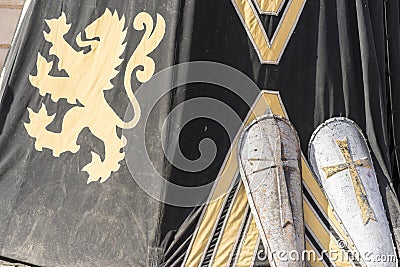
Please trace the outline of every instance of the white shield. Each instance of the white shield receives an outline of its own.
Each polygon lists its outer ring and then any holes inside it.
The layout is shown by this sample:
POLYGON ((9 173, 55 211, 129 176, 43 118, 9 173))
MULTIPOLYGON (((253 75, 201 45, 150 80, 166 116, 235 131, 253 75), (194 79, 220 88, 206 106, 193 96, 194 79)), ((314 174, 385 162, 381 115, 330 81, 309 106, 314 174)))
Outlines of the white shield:
POLYGON ((269 250, 269 259, 272 266, 298 267, 305 265, 300 256, 305 248, 304 235, 304 221, 303 217, 300 152, 299 140, 296 132, 292 126, 286 119, 272 115, 268 115, 255 119, 244 132, 239 142, 238 158, 241 176, 247 192, 249 203, 263 243, 267 245, 269 250))
POLYGON ((366 140, 358 126, 351 120, 344 118, 333 118, 320 125, 313 134, 309 144, 309 160, 312 168, 336 215, 344 227, 355 246, 360 256, 368 267, 397 266, 397 262, 392 238, 385 212, 370 154, 366 140))

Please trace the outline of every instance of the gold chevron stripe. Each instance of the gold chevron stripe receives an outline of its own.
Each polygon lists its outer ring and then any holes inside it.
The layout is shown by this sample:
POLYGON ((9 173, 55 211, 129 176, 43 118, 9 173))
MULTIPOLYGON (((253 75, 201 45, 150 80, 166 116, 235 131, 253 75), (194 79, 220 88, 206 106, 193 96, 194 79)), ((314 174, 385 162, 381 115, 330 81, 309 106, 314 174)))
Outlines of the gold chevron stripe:
POLYGON ((222 237, 218 245, 215 249, 214 260, 211 264, 211 266, 222 266, 229 262, 229 257, 234 247, 237 237, 240 233, 241 227, 240 227, 243 221, 247 205, 248 207, 247 197, 245 189, 243 185, 240 185, 240 188, 232 209, 229 215, 226 226, 222 234, 222 237))
MULTIPOLYGON (((334 255, 341 250, 338 246, 334 239, 329 232, 325 229, 321 223, 317 218, 310 207, 307 201, 303 201, 304 213, 305 218, 307 218, 307 225, 312 225, 312 229, 310 230, 321 244, 323 248, 327 251, 329 255, 334 255)), ((337 257, 335 264, 338 266, 347 267, 351 267, 352 263, 343 258, 337 257)), ((335 255, 338 256, 340 255, 335 255)))
MULTIPOLYGON (((258 13, 251 0, 232 0, 233 3, 250 38, 256 49, 262 63, 276 64, 278 63, 293 32, 303 8, 306 0, 290 0, 286 9, 282 16, 281 21, 271 41, 266 34, 258 13)), ((275 13, 279 11, 280 6, 274 7, 276 3, 270 5, 271 1, 259 0, 257 4, 262 11, 270 9, 277 11, 275 13), (259 5, 264 3, 264 6, 259 5)))
MULTIPOLYGON (((316 258, 315 261, 313 257, 310 257, 310 261, 309 262, 311 266, 316 267, 325 267, 324 263, 320 261, 316 261, 318 260, 316 258)), ((309 251, 314 251, 315 253, 315 249, 307 239, 306 242, 306 250, 309 251)), ((315 255, 317 255, 316 253, 315 255)))
MULTIPOLYGON (((198 229, 195 234, 186 259, 184 266, 196 267, 200 265, 210 239, 213 235, 214 227, 218 220, 226 195, 238 169, 237 159, 236 161, 237 138, 232 149, 228 155, 219 179, 212 196, 212 201, 206 208, 203 216, 199 223, 198 229)), ((303 182, 307 188, 309 188, 312 195, 312 200, 315 200, 323 214, 342 239, 351 244, 345 237, 347 236, 335 216, 326 198, 312 174, 303 155, 302 158, 302 172, 303 182)), ((305 222, 310 228, 321 248, 327 251, 339 250, 335 239, 327 228, 323 226, 321 222, 318 218, 317 212, 313 210, 306 201, 304 204, 305 222)), ((252 110, 254 111, 248 117, 245 125, 248 125, 256 116, 260 116, 267 113, 268 107, 275 114, 282 116, 287 117, 281 100, 277 92, 263 91, 252 110)), ((253 255, 257 241, 255 237, 260 236, 256 227, 249 227, 245 240, 240 253, 238 263, 242 260, 247 263, 253 255), (250 240, 253 236, 255 240, 250 240)), ((227 251, 234 246, 232 246, 236 240, 236 234, 229 234, 227 229, 224 230, 222 243, 227 244, 224 248, 219 247, 214 257, 214 264, 211 266, 221 266, 220 264, 225 263, 231 251, 227 251)), ((241 202, 235 201, 232 211, 242 213, 247 203, 247 198, 240 197, 241 202)), ((337 266, 351 266, 350 262, 342 262, 338 260, 333 263, 342 264, 337 266)), ((242 222, 241 217, 237 216, 236 221, 230 219, 234 224, 242 222)), ((323 266, 321 262, 310 262, 311 266, 323 266)), ((315 251, 309 243, 306 248, 315 251)))
POLYGON ((257 244, 259 239, 259 236, 256 224, 254 218, 252 218, 250 224, 250 225, 245 237, 244 243, 240 251, 237 262, 236 266, 239 267, 246 267, 251 266, 252 261, 254 256, 254 252, 257 248, 257 244))
MULTIPOLYGON (((211 202, 209 203, 201 220, 198 228, 194 235, 195 237, 192 244, 185 262, 185 267, 196 267, 200 264, 208 243, 213 234, 213 230, 216 224, 226 196, 226 192, 228 192, 234 176, 238 168, 238 164, 236 158, 237 141, 238 137, 237 137, 234 145, 226 161, 218 182, 211 197, 211 202)), ((252 108, 253 112, 248 117, 246 121, 247 126, 253 119, 266 113, 268 105, 264 98, 260 96, 256 102, 256 105, 252 108)))
POLYGON ((285 1, 286 0, 256 0, 256 2, 255 2, 258 8, 261 12, 262 13, 277 15, 278 15, 278 13, 282 7, 285 1))

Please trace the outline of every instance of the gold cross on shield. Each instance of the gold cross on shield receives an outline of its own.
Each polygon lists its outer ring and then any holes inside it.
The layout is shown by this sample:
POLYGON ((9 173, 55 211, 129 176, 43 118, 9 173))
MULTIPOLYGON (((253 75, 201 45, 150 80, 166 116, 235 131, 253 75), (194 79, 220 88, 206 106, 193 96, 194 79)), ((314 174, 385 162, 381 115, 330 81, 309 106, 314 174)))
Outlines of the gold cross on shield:
POLYGON ((347 137, 342 140, 337 140, 335 141, 339 148, 346 162, 338 165, 326 167, 322 168, 328 178, 329 178, 336 174, 345 170, 349 171, 352 181, 356 195, 357 200, 362 214, 364 224, 367 224, 369 220, 376 220, 374 213, 370 205, 363 185, 359 175, 355 167, 361 167, 372 168, 369 162, 368 158, 359 159, 354 161, 351 155, 348 143, 347 137))

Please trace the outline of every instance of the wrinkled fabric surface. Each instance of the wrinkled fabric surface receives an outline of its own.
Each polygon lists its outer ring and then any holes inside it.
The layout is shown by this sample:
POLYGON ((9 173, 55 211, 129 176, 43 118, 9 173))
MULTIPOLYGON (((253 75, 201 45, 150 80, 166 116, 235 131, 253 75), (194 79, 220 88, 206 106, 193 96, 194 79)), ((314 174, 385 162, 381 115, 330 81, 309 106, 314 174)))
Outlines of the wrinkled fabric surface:
MULTIPOLYGON (((33 0, 6 61, 1 89, 0 126, 0 256, 43 266, 143 266, 158 263, 163 266, 179 266, 203 208, 182 208, 165 205, 149 196, 137 185, 125 164, 105 183, 86 184, 86 174, 80 170, 90 161, 91 151, 102 151, 102 144, 85 129, 77 139, 82 148, 77 154, 67 153, 55 159, 49 151, 39 152, 34 149, 34 140, 26 134, 23 123, 28 121, 27 107, 39 108, 41 102, 46 101, 29 82, 28 77, 34 71, 38 52, 48 57, 50 45, 45 42, 42 32, 47 29, 43 20, 60 16, 63 11, 73 23, 73 31, 64 37, 73 43, 74 36, 108 8, 126 16, 126 25, 132 25, 133 18, 141 11, 146 11, 154 18, 158 12, 166 19, 166 34, 162 43, 152 54, 158 71, 178 63, 200 60, 219 62, 238 69, 252 79, 260 88, 279 91, 291 121, 298 131, 303 151, 306 155, 308 141, 315 128, 326 119, 337 116, 344 116, 353 120, 361 127, 369 142, 380 187, 390 224, 398 245, 400 234, 400 210, 397 196, 400 182, 399 173, 399 154, 400 122, 398 101, 400 97, 400 37, 399 2, 395 0, 382 1, 362 0, 308 0, 279 65, 262 65, 231 2, 204 0, 128 1, 74 0, 33 0)), ((200 156, 199 143, 203 138, 211 138, 216 144, 218 152, 213 163, 204 170, 192 173, 174 167, 164 158, 159 129, 172 108, 188 99, 201 96, 218 99, 232 107, 243 120, 250 108, 229 90, 208 84, 192 84, 177 88, 162 99, 156 106, 147 122, 147 135, 148 153, 158 171, 168 180, 181 185, 194 186, 214 181, 230 146, 229 138, 221 125, 203 117, 190 122, 180 131, 179 120, 170 129, 170 135, 180 133, 180 148, 187 159, 195 160, 200 156)), ((112 89, 105 94, 108 103, 122 118, 128 104, 128 99, 122 90, 112 89)), ((126 55, 131 55, 141 37, 133 31, 128 31, 126 55)), ((262 18, 268 34, 273 34, 278 18, 262 18)), ((52 103, 52 111, 66 112, 68 105, 52 103)), ((115 88, 123 85, 123 75, 119 75, 112 81, 115 88)))

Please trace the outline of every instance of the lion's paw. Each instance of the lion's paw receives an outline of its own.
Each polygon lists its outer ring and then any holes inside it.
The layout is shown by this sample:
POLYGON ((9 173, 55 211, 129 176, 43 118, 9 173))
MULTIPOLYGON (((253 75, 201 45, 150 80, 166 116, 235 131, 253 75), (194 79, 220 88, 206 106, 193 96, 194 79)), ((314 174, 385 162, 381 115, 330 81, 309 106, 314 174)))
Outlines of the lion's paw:
POLYGON ((36 139, 35 142, 35 143, 34 145, 36 150, 39 151, 43 151, 43 149, 44 145, 40 142, 40 139, 36 139))
POLYGON ((54 157, 58 158, 63 153, 69 151, 74 154, 78 152, 80 148, 80 145, 73 144, 75 145, 68 147, 67 151, 65 148, 60 147, 56 147, 52 148, 52 152, 54 157))
POLYGON ((29 116, 30 122, 28 123, 24 123, 25 128, 30 136, 36 138, 35 147, 40 152, 43 147, 41 138, 43 138, 42 132, 45 131, 47 126, 52 122, 55 117, 55 114, 51 116, 48 116, 46 107, 43 103, 38 113, 29 108, 28 109, 29 116))
POLYGON ((105 183, 103 182, 107 181, 111 174, 111 171, 109 167, 101 161, 101 159, 99 155, 93 152, 92 153, 92 161, 81 170, 86 171, 89 175, 89 179, 88 177, 87 183, 95 182, 100 180, 100 183, 105 183))
POLYGON ((61 16, 57 19, 44 20, 50 29, 50 33, 44 32, 44 36, 45 40, 54 44, 59 38, 64 36, 67 32, 68 33, 72 25, 67 23, 67 22, 65 13, 63 12, 61 16))

